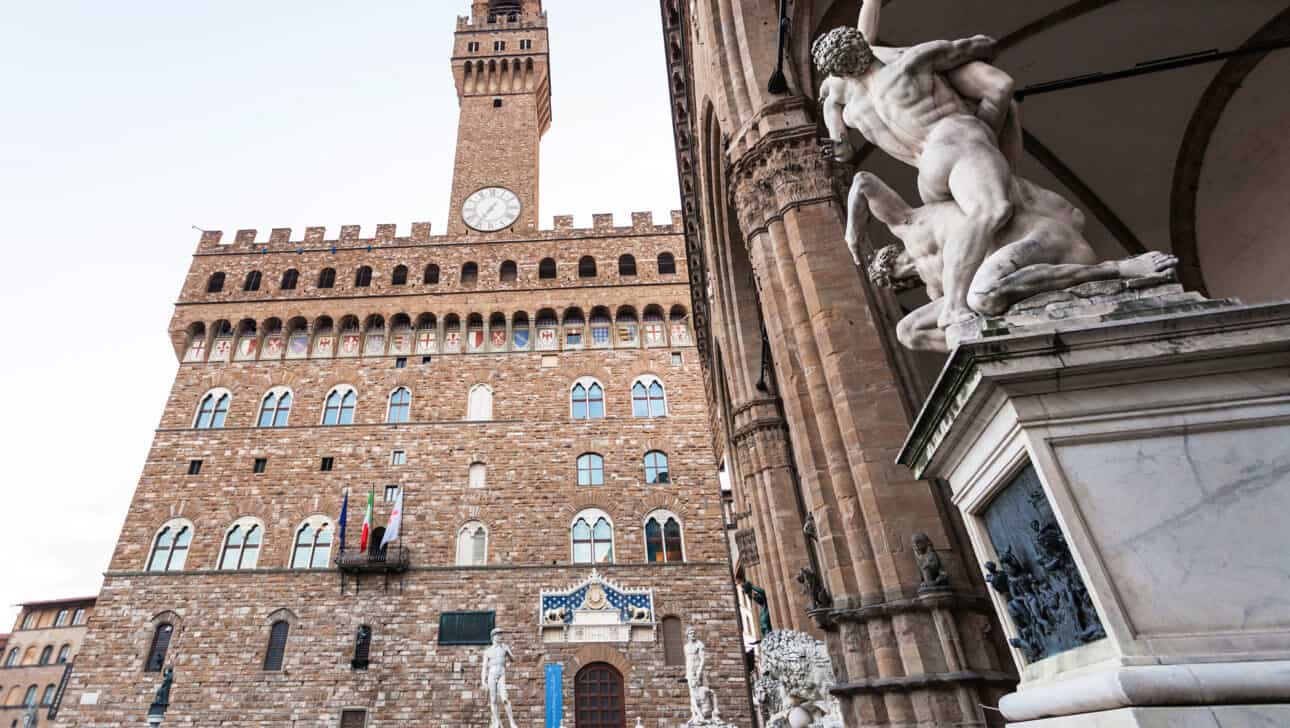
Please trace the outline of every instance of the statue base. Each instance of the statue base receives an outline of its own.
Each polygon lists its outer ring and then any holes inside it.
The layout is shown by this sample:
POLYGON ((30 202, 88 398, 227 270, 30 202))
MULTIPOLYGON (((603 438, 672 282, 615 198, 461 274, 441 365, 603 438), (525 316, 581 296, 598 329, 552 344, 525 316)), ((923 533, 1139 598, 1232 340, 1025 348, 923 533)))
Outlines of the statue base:
POLYGON ((1022 728, 1174 728, 1290 725, 1290 569, 1283 518, 1290 508, 1290 303, 1255 306, 1208 300, 1161 280, 1102 282, 1035 298, 969 332, 948 362, 898 458, 920 478, 945 478, 991 587, 990 595, 1004 628, 1021 681, 998 705, 1011 726, 1022 728))
POLYGON ((683 724, 684 728, 736 728, 731 724, 718 718, 701 718, 699 719, 692 719, 683 724))

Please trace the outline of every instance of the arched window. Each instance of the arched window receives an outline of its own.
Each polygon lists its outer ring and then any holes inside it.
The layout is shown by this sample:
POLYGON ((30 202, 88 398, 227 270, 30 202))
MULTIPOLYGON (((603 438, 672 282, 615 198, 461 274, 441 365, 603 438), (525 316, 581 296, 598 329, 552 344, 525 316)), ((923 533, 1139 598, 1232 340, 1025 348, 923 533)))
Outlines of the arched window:
POLYGON ((272 623, 264 661, 264 671, 278 671, 282 669, 286 645, 290 627, 289 623, 283 619, 272 623))
POLYGON ((351 662, 351 668, 361 670, 367 669, 370 663, 370 655, 372 635, 372 628, 368 625, 360 625, 357 631, 355 641, 354 657, 351 662))
POLYGON ((598 662, 585 666, 576 673, 574 697, 574 724, 579 728, 626 728, 625 710, 624 683, 622 674, 608 663, 598 662))
POLYGON ((478 280, 478 265, 474 262, 465 262, 461 268, 460 281, 461 285, 475 285, 478 280))
POLYGON ((41 652, 37 664, 40 665, 48 665, 53 658, 53 645, 46 645, 41 652))
POLYGON ((5 660, 4 665, 6 667, 12 667, 17 664, 20 653, 20 649, 15 646, 9 653, 5 660))
POLYGON ((36 704, 37 693, 38 691, 38 686, 33 684, 34 685, 29 686, 24 696, 23 703, 24 706, 31 706, 36 704))
POLYGON ((427 265, 424 271, 423 282, 426 284, 434 285, 439 283, 440 275, 440 270, 438 265, 432 263, 427 265))
POLYGON ((401 286, 406 285, 408 276, 408 270, 407 266, 399 264, 394 268, 391 277, 391 285, 401 286))
POLYGON ((681 619, 675 616, 666 616, 661 621, 662 640, 664 651, 665 666, 683 666, 685 663, 683 633, 681 619))
POLYGON ((192 536, 192 527, 189 522, 176 520, 165 524, 156 535, 148 563, 147 571, 178 571, 184 568, 192 536))
POLYGON ((335 284, 335 270, 329 267, 323 269, 319 275, 317 288, 322 289, 331 289, 335 284))
POLYGON ((40 706, 47 707, 52 705, 53 700, 56 690, 56 684, 48 684, 43 691, 40 706))
POLYGON ((667 456, 664 452, 655 450, 646 453, 644 459, 645 483, 650 484, 665 484, 670 482, 670 476, 667 456))
POLYGON ((359 267, 356 271, 355 276, 355 287, 368 287, 371 285, 372 271, 372 267, 364 265, 359 267))
POLYGON ((674 256, 670 253, 664 252, 658 255, 657 264, 658 262, 658 271, 660 275, 671 275, 676 273, 676 265, 674 256))
POLYGON ((597 270, 595 258, 591 256, 584 256, 580 258, 578 266, 578 274, 580 278, 593 278, 597 276, 597 270))
POLYGON ((252 569, 256 567, 260 550, 263 530, 259 523, 246 519, 234 524, 227 533, 221 553, 219 569, 225 570, 252 569))
POLYGON ((356 403, 356 393, 354 389, 346 384, 332 389, 326 398, 322 425, 348 425, 353 423, 354 414, 356 403))
POLYGON ((584 453, 576 459, 578 485, 583 486, 591 485, 595 486, 604 485, 603 457, 595 453, 584 453))
POLYGON ((65 644, 60 647, 56 660, 57 664, 65 664, 70 658, 71 644, 65 644))
POLYGON ((577 514, 571 528, 573 563, 613 563, 613 526, 607 514, 594 508, 577 514))
POLYGON ((293 569, 327 568, 330 560, 330 550, 332 542, 332 527, 329 521, 319 516, 308 520, 297 530, 291 565, 293 569))
POLYGON ((543 258, 539 264, 539 279, 555 279, 557 276, 557 267, 554 258, 543 258))
POLYGON ((405 387, 399 387, 390 394, 387 416, 387 423, 405 423, 409 421, 410 417, 410 408, 411 398, 410 391, 405 387))
POLYGON ((637 379, 632 386, 633 417, 664 417, 667 413, 665 390, 660 380, 653 376, 644 376, 637 379))
POLYGON ((285 271, 282 276, 280 286, 281 290, 293 290, 297 287, 299 274, 297 270, 293 268, 285 271))
POLYGON ((259 290, 262 279, 262 275, 260 271, 250 271, 246 276, 244 280, 243 291, 250 292, 259 290))
POLYGON ((500 282, 512 282, 516 281, 518 276, 517 265, 514 261, 508 260, 501 264, 499 272, 499 278, 500 282))
POLYGON ((645 525, 647 562, 684 562, 681 524, 679 518, 667 511, 655 511, 648 516, 645 525))
POLYGON ((571 411, 573 419, 577 420, 590 419, 600 419, 605 417, 604 392, 602 385, 595 379, 588 377, 583 377, 576 381, 571 390, 571 411))
POLYGON ((222 291, 225 283, 226 274, 222 272, 215 272, 208 279, 206 290, 209 293, 217 293, 222 291))
POLYGON ((489 386, 482 384, 477 384, 470 389, 468 396, 468 406, 467 421, 491 421, 493 414, 493 392, 489 386))
POLYGON ((637 269, 636 260, 632 254, 624 254, 619 257, 618 264, 619 275, 625 277, 633 277, 637 275, 637 269))
POLYGON ((144 669, 145 672, 160 672, 164 668, 167 651, 173 635, 174 627, 171 623, 162 623, 156 626, 149 649, 144 669))
POLYGON ((215 429, 222 428, 231 402, 231 393, 223 389, 217 389, 209 392, 202 398, 194 424, 195 429, 215 429))
POLYGON ((85 608, 77 608, 74 612, 72 621, 73 625, 79 625, 85 622, 85 608))
POLYGON ((487 469, 485 464, 481 462, 472 462, 468 469, 468 486, 472 488, 482 488, 486 487, 487 477, 487 469))
POLYGON ((263 397, 258 423, 258 427, 287 427, 293 398, 290 391, 284 388, 273 388, 263 397))
POLYGON ((470 521, 461 527, 458 534, 456 566, 480 566, 487 563, 487 543, 488 535, 486 527, 478 521, 470 521))
POLYGON ((54 622, 54 627, 59 627, 66 626, 70 612, 66 609, 60 609, 56 614, 54 622))

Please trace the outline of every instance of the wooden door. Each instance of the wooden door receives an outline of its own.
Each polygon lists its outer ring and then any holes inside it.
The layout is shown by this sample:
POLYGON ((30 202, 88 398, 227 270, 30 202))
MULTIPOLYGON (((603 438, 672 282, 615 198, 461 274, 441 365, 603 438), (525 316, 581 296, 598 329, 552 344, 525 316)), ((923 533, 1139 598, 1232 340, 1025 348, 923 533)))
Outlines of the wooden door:
POLYGON ((624 704, 624 691, 623 678, 617 669, 605 663, 593 663, 581 669, 575 677, 575 728, 626 728, 624 704))

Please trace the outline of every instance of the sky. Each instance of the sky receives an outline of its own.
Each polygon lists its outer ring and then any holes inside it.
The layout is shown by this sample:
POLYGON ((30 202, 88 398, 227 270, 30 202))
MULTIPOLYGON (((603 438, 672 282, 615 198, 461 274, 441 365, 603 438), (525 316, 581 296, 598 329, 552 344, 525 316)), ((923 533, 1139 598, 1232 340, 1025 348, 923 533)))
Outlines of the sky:
MULTIPOLYGON (((24 334, 0 339, 0 374, 7 413, 0 421, 4 498, 0 518, 0 633, 10 630, 19 602, 97 593, 178 365, 166 330, 199 234, 193 227, 226 231, 292 227, 298 240, 306 226, 325 225, 333 238, 342 224, 360 224, 366 236, 380 223, 397 223, 400 236, 417 220, 445 229, 458 110, 449 64, 455 17, 469 12, 469 0, 135 2, 44 0, 6 5, 0 39, 0 217, 9 263, 0 301, 24 334)), ((549 228, 553 214, 573 214, 577 226, 590 226, 592 213, 614 212, 625 225, 630 211, 652 211, 661 223, 679 204, 658 3, 648 0, 615 3, 611 14, 596 0, 545 0, 550 30, 554 122, 542 145, 540 220, 549 228)))

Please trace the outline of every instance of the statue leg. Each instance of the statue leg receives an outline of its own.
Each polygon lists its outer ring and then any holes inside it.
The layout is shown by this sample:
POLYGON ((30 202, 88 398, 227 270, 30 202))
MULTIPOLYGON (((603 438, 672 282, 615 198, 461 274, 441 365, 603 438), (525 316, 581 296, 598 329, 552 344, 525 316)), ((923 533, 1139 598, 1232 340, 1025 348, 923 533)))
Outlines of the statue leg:
POLYGON ((897 325, 897 339, 908 349, 940 352, 944 353, 948 352, 948 346, 944 332, 939 328, 937 321, 944 299, 937 299, 922 306, 905 316, 897 325))

